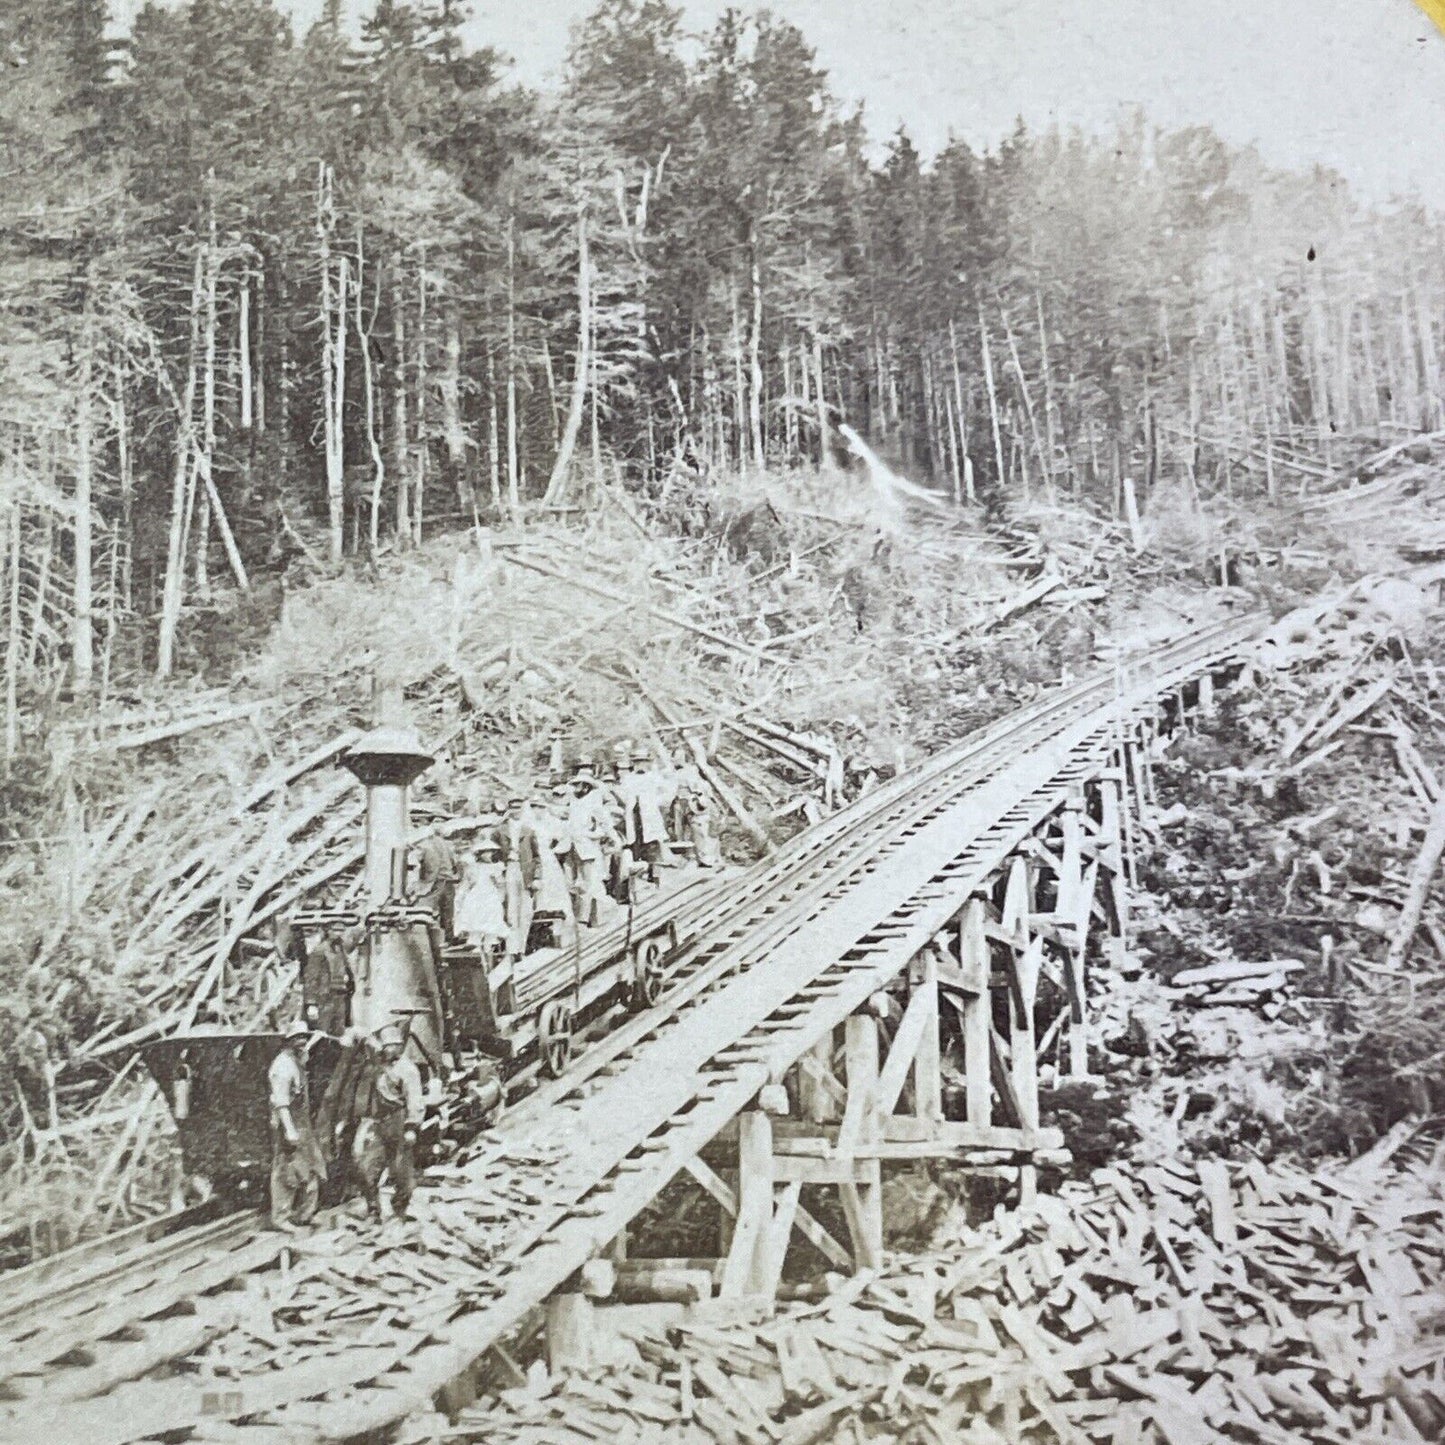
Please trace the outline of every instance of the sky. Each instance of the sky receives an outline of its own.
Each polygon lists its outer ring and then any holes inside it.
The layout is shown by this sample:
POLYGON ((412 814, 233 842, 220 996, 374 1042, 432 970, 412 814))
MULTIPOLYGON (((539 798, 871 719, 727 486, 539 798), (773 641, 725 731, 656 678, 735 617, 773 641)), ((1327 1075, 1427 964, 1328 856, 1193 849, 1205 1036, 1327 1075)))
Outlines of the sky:
MULTIPOLYGON (((1364 198, 1381 202, 1397 194, 1418 195, 1445 210, 1445 39, 1412 0, 1075 0, 771 0, 769 8, 803 29, 843 101, 862 101, 875 138, 905 125, 926 154, 936 150, 952 132, 979 149, 997 144, 1020 115, 1035 130, 1056 123, 1104 133, 1135 106, 1163 126, 1208 123, 1233 143, 1257 143, 1268 162, 1297 169, 1322 162, 1341 171, 1364 198)), ((537 85, 556 75, 566 49, 568 26, 591 9, 594 0, 472 0, 471 40, 495 46, 515 58, 517 78, 537 85)), ((706 29, 723 7, 721 0, 681 0, 689 26, 706 29)), ((320 11, 322 0, 277 0, 304 24, 320 11)))

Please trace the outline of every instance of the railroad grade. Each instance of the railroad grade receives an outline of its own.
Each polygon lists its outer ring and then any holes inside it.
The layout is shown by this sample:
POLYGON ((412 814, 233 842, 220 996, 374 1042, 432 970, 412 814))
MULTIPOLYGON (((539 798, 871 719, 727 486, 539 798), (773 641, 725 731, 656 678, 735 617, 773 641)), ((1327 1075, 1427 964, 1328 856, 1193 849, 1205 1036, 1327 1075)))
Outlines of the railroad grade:
POLYGON ((703 941, 679 958, 662 1001, 624 1023, 505 1116, 464 1161, 431 1172, 420 1225, 378 1230, 341 1217, 302 1242, 254 1237, 249 1219, 221 1221, 214 1238, 161 1241, 87 1283, 83 1270, 55 1291, 64 1306, 53 1316, 38 1282, 24 1311, 0 1294, 0 1326, 9 1338, 3 1439, 127 1441, 188 1429, 194 1438, 339 1439, 384 1426, 425 1405, 621 1228, 758 1092, 819 1036, 866 1001, 946 920, 961 883, 985 872, 1105 756, 1120 717, 1238 649, 1251 627, 1235 622, 1203 630, 1134 663, 1137 678, 1111 707, 1119 679, 1109 672, 1054 693, 843 810, 699 905, 710 913, 703 941), (279 1429, 230 1424, 269 1415, 279 1429), (138 1378, 167 1366, 168 1378, 138 1378))

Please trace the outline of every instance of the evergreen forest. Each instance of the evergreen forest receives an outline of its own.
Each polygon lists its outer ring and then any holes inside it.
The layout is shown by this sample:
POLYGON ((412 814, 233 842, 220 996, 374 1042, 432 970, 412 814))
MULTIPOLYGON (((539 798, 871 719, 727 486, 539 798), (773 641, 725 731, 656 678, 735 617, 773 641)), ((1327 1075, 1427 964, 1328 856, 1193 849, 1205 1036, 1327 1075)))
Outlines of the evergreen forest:
POLYGON ((415 546, 436 529, 517 523, 527 513, 634 497, 685 525, 726 477, 829 464, 847 427, 949 503, 990 507, 1061 494, 1114 515, 1168 480, 1207 494, 1279 494, 1347 434, 1409 435, 1445 427, 1445 252, 1439 218, 1418 205, 1364 206, 1335 174, 1282 174, 1202 128, 1163 134, 1141 116, 1107 140, 1022 128, 982 155, 957 141, 925 161, 907 134, 870 136, 866 116, 839 105, 804 33, 765 12, 727 11, 709 32, 691 35, 665 0, 606 0, 574 30, 562 84, 539 94, 511 80, 506 56, 463 42, 464 7, 450 0, 375 0, 355 30, 335 0, 304 34, 272 0, 198 0, 143 8, 122 38, 101 0, 0 0, 0 633, 7 759, 25 751, 27 720, 49 699, 106 693, 124 676, 172 676, 200 666, 204 620, 239 597, 265 611, 298 556, 329 568, 415 546))

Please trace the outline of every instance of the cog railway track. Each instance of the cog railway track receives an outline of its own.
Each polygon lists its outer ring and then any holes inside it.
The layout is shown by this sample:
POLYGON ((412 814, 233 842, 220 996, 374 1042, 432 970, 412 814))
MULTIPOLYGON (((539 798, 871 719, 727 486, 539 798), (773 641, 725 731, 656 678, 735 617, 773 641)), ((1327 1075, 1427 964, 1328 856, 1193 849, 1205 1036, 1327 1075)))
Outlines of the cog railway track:
MULTIPOLYGON (((1253 618, 1206 628, 1132 662, 1130 680, 1108 671, 1050 694, 838 812, 735 880, 694 900, 697 942, 674 962, 663 997, 592 1044, 558 1080, 543 1082, 473 1146, 470 1157, 432 1172, 422 1222, 408 1231, 360 1225, 337 1210, 305 1242, 257 1232, 253 1213, 192 1225, 111 1259, 97 1250, 70 1265, 52 1261, 0 1286, 1 1441, 127 1443, 175 1432, 218 1441, 342 1440, 382 1428, 423 1409, 621 1230, 758 1094, 898 973, 1041 820, 1106 763, 1123 724, 1193 676, 1236 655, 1258 624, 1253 618)), ((838 1246, 805 1215, 798 1228, 828 1256, 838 1246)))

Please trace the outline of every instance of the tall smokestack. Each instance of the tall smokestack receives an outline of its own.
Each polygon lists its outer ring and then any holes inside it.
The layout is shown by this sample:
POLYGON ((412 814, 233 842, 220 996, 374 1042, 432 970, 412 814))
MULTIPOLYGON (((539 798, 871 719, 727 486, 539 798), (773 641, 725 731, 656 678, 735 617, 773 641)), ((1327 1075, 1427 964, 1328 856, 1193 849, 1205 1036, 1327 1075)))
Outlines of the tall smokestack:
MULTIPOLYGON (((382 693, 378 699, 381 722, 349 751, 343 763, 367 790, 364 880, 366 909, 375 910, 402 893, 409 824, 409 787, 435 760, 421 745, 415 730, 399 720, 399 694, 382 693)), ((424 928, 401 931, 390 929, 368 934, 367 961, 354 998, 353 1023, 370 1033, 407 1015, 413 1015, 412 1034, 424 1052, 435 1058, 439 1043, 434 1012, 438 994, 424 928)))

